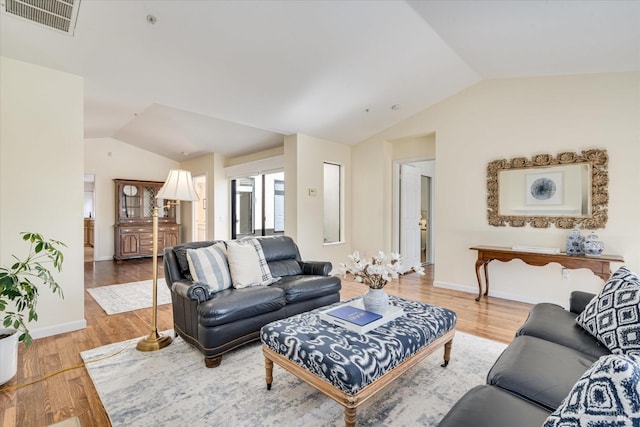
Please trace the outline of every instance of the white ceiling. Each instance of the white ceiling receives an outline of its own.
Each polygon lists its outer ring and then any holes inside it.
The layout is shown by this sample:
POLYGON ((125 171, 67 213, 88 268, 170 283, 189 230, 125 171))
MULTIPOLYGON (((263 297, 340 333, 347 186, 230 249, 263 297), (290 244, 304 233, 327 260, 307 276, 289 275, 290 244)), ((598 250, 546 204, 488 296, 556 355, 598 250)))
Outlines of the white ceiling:
POLYGON ((640 70, 640 1, 338 1, 108 1, 82 0, 73 37, 0 12, 0 51, 1 55, 83 76, 85 83, 85 138, 111 137, 179 161, 213 151, 231 157, 281 145, 285 134, 301 133, 349 145, 358 142, 481 80, 492 78, 640 70), (158 18, 155 24, 146 23, 149 13, 158 18))

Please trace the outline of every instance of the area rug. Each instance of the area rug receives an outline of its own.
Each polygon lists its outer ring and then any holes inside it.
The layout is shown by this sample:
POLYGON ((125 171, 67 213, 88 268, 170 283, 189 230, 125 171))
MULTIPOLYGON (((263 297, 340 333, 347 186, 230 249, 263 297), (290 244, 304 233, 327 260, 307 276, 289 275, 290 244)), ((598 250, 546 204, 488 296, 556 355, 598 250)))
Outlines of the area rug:
MULTIPOLYGON (((143 281, 90 288, 87 291, 108 315, 152 307, 152 294, 153 288, 151 279, 143 281)), ((171 295, 164 278, 158 278, 158 305, 171 303, 171 295)))
POLYGON ((78 417, 72 417, 59 422, 58 422, 54 424, 51 424, 47 427, 82 427, 78 417))
MULTIPOLYGON (((269 392, 266 388, 264 362, 260 343, 254 343, 240 348, 224 356, 219 368, 205 368, 202 354, 187 344, 179 337, 169 347, 153 352, 140 352, 135 349, 136 339, 82 352, 82 357, 113 426, 195 426, 221 425, 244 426, 344 426, 344 408, 275 364, 273 371, 273 387, 269 392), (91 363, 87 362, 117 353, 123 349, 118 355, 91 363)), ((457 331, 453 345, 451 362, 447 368, 440 367, 443 351, 435 352, 358 409, 357 422, 358 426, 405 425, 435 426, 458 399, 473 386, 485 383, 487 371, 507 345, 462 333, 457 331)))

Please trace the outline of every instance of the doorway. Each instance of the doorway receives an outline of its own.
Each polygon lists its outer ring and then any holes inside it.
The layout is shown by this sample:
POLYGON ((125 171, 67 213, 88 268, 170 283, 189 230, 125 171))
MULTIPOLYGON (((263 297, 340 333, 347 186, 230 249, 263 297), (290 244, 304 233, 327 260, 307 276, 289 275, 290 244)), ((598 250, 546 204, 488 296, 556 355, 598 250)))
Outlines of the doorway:
POLYGON ((396 197, 394 203, 394 234, 396 241, 395 246, 402 256, 405 267, 410 267, 418 263, 425 265, 433 264, 435 255, 434 246, 434 210, 435 160, 428 160, 397 163, 394 173, 394 184, 396 197))
POLYGON ((95 175, 91 173, 85 173, 84 176, 84 262, 94 262, 95 231, 95 175))
POLYGON ((192 222, 193 225, 192 230, 193 234, 192 241, 203 241, 207 240, 207 221, 206 217, 207 201, 206 195, 207 195, 206 175, 201 175, 193 177, 194 184, 199 200, 195 202, 192 202, 192 213, 193 217, 192 222))
POLYGON ((232 225, 231 234, 232 240, 250 236, 264 236, 284 233, 284 172, 273 172, 273 173, 249 175, 233 179, 231 183, 231 213, 232 225))
POLYGON ((421 175, 421 184, 420 188, 421 192, 421 216, 420 220, 421 240, 421 265, 428 265, 433 263, 432 252, 432 240, 431 236, 432 228, 431 222, 432 210, 432 176, 421 175))

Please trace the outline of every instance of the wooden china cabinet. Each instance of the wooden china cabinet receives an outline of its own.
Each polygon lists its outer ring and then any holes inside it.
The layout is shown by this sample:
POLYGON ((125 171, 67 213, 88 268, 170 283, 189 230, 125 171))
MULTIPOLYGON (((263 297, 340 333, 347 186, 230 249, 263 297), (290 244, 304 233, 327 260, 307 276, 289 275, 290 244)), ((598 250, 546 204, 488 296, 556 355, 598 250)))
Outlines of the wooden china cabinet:
MULTIPOLYGON (((118 179, 114 179, 115 187, 115 214, 114 259, 120 262, 129 258, 152 257, 153 244, 152 215, 156 205, 160 206, 168 204, 166 200, 154 198, 164 183, 162 182, 118 179)), ((158 217, 158 254, 162 254, 165 247, 176 246, 180 241, 180 226, 176 222, 176 208, 174 204, 169 207, 159 210, 158 217)))

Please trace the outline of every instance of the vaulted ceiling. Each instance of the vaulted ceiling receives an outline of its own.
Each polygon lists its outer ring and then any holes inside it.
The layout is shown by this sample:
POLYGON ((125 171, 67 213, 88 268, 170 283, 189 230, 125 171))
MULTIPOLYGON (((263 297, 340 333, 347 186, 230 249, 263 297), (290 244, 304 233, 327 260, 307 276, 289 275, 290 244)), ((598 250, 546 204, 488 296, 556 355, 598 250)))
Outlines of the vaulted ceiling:
POLYGON ((83 76, 85 84, 85 138, 111 137, 178 161, 214 151, 232 157, 281 145, 285 134, 301 133, 345 144, 356 143, 484 79, 640 70, 640 2, 632 1, 267 1, 81 1, 73 36, 0 12, 0 55, 83 76))

